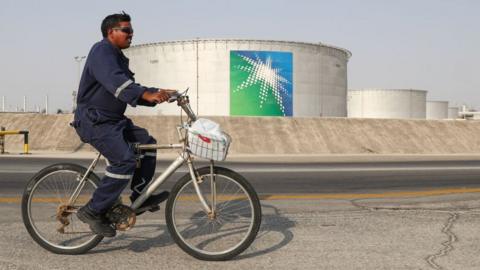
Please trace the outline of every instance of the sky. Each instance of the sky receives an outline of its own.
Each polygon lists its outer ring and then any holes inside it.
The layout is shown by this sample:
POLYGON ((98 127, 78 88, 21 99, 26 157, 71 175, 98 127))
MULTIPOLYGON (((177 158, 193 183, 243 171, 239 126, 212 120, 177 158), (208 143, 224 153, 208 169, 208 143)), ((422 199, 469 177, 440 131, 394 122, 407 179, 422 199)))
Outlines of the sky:
POLYGON ((58 109, 71 110, 72 92, 78 88, 78 65, 73 57, 86 55, 93 44, 101 39, 100 26, 102 20, 106 15, 124 10, 131 15, 135 33, 133 44, 200 38, 228 38, 267 39, 325 43, 348 49, 353 55, 348 64, 348 85, 349 89, 374 88, 416 89, 429 90, 427 100, 447 100, 453 105, 465 104, 473 108, 480 109, 480 79, 478 66, 480 62, 480 0, 406 0, 400 1, 370 0, 304 1, 262 0, 220 1, 216 0, 136 1, 111 0, 95 1, 20 1, 0 0, 0 97, 5 95, 7 108, 11 110, 23 106, 23 96, 27 96, 28 110, 32 110, 35 105, 44 106, 45 95, 49 96, 49 111, 54 113, 58 109))

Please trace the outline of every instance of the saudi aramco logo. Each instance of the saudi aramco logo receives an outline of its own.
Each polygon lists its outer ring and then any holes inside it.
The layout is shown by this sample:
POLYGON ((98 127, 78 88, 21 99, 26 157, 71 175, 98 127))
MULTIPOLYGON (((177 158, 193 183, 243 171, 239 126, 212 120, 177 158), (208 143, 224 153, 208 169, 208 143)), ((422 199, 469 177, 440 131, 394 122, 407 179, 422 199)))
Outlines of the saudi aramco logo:
POLYGON ((293 95, 292 78, 293 69, 292 64, 292 53, 288 52, 254 51, 230 51, 230 115, 269 116, 292 116, 292 99, 293 95))

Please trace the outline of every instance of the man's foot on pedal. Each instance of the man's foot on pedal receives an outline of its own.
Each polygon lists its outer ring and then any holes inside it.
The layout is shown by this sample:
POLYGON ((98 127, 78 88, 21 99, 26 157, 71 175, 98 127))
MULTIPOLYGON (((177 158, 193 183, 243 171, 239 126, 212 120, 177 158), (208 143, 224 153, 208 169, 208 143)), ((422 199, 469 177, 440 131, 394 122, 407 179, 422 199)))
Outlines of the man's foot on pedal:
POLYGON ((107 220, 104 216, 95 213, 86 205, 82 207, 77 211, 77 217, 83 222, 89 225, 91 230, 96 234, 106 237, 113 237, 116 235, 116 231, 107 220))
MULTIPOLYGON (((155 195, 151 195, 145 202, 143 202, 141 206, 135 210, 135 212, 137 216, 145 212, 146 211, 154 212, 159 210, 160 209, 159 204, 169 198, 169 193, 168 191, 164 191, 160 193, 155 195)), ((137 196, 130 196, 132 203, 138 198, 138 194, 137 196)))

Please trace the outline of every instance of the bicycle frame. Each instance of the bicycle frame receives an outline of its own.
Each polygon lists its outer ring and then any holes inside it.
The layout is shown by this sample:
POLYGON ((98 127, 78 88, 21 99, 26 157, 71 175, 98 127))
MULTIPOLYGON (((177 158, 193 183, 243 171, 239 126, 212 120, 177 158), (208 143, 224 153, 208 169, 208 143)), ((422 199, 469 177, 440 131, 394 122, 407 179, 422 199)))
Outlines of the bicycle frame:
MULTIPOLYGON (((209 215, 212 214, 212 208, 207 204, 198 184, 198 181, 193 164, 193 159, 188 152, 184 150, 167 168, 161 175, 151 182, 142 190, 141 194, 130 207, 134 210, 137 209, 148 197, 152 195, 155 190, 162 184, 180 167, 185 163, 187 163, 190 175, 192 177, 195 190, 201 203, 203 208, 209 215)), ((163 145, 153 146, 139 145, 140 149, 177 149, 184 148, 184 145, 178 144, 180 145, 163 145)))
MULTIPOLYGON (((215 215, 216 194, 215 189, 215 178, 213 175, 213 169, 214 163, 212 159, 210 166, 212 186, 212 196, 211 200, 212 206, 210 207, 207 203, 201 191, 198 182, 202 179, 197 179, 197 175, 195 173, 195 169, 193 165, 193 158, 187 150, 186 140, 186 136, 183 136, 181 130, 186 128, 191 122, 196 120, 196 116, 190 108, 189 103, 188 96, 180 96, 176 99, 179 106, 188 114, 188 121, 177 127, 177 132, 179 136, 179 144, 166 144, 162 145, 152 144, 138 144, 134 146, 138 150, 176 149, 182 149, 182 151, 179 155, 167 168, 160 176, 150 182, 142 191, 139 197, 129 206, 134 210, 138 209, 142 204, 146 200, 179 168, 186 163, 188 167, 190 175, 193 181, 194 187, 200 202, 203 208, 208 215, 210 217, 215 215)), ((69 200, 68 205, 73 205, 85 184, 88 176, 95 168, 101 156, 99 152, 97 156, 92 162, 83 176, 69 200)))

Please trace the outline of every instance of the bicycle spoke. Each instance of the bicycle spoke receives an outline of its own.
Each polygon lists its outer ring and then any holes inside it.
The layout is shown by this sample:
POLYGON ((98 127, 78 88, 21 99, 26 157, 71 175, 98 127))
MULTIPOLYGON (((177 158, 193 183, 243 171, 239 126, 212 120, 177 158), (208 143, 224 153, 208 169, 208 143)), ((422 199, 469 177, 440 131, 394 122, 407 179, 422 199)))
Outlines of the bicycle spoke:
MULTIPOLYGON (((216 207, 215 214, 210 217, 206 214, 200 217, 198 209, 200 205, 199 200, 179 200, 188 194, 197 194, 193 187, 193 182, 187 182, 183 187, 176 195, 174 210, 176 231, 184 243, 190 248, 200 253, 216 253, 227 252, 235 248, 245 240, 247 235, 251 232, 254 217, 249 195, 246 191, 239 183, 234 180, 217 173, 215 174, 216 196, 216 207)), ((211 195, 213 191, 211 181, 204 181, 200 186, 202 194, 206 199, 207 203, 210 203, 211 195)), ((203 208, 200 213, 204 213, 203 208)))
MULTIPOLYGON (((235 196, 241 192, 240 188, 238 191, 237 189, 237 192, 231 197, 235 198, 235 196)), ((235 201, 233 200, 229 202, 222 207, 224 208, 226 207, 233 202, 235 201)), ((222 209, 221 207, 220 210, 222 209)))
POLYGON ((241 210, 245 209, 249 209, 252 208, 248 205, 246 206, 242 206, 235 208, 230 208, 228 209, 230 210, 226 211, 227 209, 222 210, 221 212, 224 213, 222 212, 231 213, 229 212, 237 213, 241 213, 241 210))
MULTIPOLYGON (((65 170, 59 170, 48 174, 39 180, 30 194, 29 207, 29 212, 32 228, 42 241, 51 246, 62 249, 67 248, 78 247, 90 242, 97 237, 90 230, 87 224, 82 223, 76 218, 75 213, 66 213, 65 219, 67 223, 63 225, 61 221, 57 218, 59 206, 66 207, 65 204, 78 184, 78 173, 73 171, 65 170), (49 201, 49 196, 55 197, 54 201, 49 201), (63 231, 58 231, 59 228, 63 228, 63 231)), ((91 183, 89 179, 80 194, 92 194, 96 186, 91 183)), ((77 208, 82 205, 78 205, 77 208)))
POLYGON ((220 209, 219 207, 218 212, 221 212, 227 210, 225 209, 230 209, 235 207, 239 205, 245 204, 247 202, 243 200, 240 201, 238 201, 232 204, 230 203, 226 205, 223 205, 220 209))

